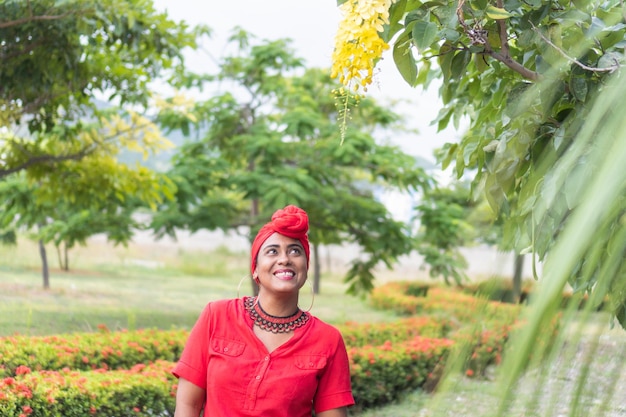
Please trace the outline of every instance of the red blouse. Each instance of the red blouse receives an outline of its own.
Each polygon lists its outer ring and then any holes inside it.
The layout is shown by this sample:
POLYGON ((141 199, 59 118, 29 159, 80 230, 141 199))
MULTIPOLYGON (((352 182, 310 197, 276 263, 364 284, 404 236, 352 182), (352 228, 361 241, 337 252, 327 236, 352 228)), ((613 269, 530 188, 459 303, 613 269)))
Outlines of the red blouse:
POLYGON ((312 316, 304 326, 294 329, 294 335, 286 342, 270 353, 254 333, 252 320, 244 308, 243 299, 213 301, 206 306, 193 328, 180 359, 173 371, 174 375, 185 379, 206 390, 205 417, 243 417, 247 416, 298 417, 310 417, 313 409, 317 413, 331 409, 353 405, 354 401, 351 390, 349 363, 343 339, 337 329, 312 316))

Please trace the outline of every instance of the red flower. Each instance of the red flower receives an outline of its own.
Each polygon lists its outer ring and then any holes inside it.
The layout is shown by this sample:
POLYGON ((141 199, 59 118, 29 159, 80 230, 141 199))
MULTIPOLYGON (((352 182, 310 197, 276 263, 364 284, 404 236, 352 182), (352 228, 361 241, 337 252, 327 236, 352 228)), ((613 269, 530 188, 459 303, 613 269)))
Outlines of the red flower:
POLYGON ((31 369, 29 367, 22 365, 21 365, 17 367, 15 373, 17 375, 22 375, 31 373, 31 369))

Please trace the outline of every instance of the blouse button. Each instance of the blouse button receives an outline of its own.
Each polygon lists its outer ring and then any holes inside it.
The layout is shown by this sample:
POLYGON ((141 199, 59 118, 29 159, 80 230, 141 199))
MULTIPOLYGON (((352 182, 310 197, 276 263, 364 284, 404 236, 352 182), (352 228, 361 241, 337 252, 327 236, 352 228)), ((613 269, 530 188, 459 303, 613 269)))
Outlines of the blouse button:
POLYGON ((228 348, 226 346, 223 350, 224 352, 228 352, 228 348))
POLYGON ((263 359, 266 361, 268 361, 269 360, 269 356, 267 356, 263 359))
POLYGON ((257 379, 255 380, 259 380, 260 378, 260 377, 258 374, 255 378, 257 379))

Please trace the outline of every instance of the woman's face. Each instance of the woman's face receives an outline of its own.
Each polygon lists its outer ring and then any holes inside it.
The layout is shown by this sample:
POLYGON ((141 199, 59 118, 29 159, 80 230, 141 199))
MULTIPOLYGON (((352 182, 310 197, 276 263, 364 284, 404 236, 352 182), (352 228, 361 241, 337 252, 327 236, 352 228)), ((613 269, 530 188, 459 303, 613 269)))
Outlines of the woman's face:
POLYGON ((305 284, 307 277, 307 261, 305 252, 299 240, 287 237, 278 233, 274 233, 264 242, 259 251, 257 259, 257 263, 255 274, 261 288, 278 292, 297 292, 305 284))

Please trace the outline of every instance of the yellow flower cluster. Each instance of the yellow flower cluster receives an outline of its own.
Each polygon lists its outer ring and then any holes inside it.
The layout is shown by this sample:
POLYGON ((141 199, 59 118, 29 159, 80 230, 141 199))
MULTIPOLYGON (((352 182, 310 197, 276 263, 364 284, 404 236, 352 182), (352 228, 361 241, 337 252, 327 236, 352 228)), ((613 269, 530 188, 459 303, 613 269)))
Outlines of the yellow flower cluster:
POLYGON ((339 6, 343 15, 335 39, 335 48, 333 52, 332 61, 331 78, 338 78, 343 85, 356 92, 367 91, 367 86, 372 83, 373 73, 375 65, 389 45, 380 38, 379 33, 383 31, 383 25, 389 23, 389 9, 396 0, 348 0, 339 6))

